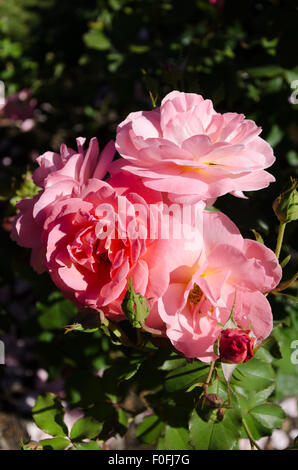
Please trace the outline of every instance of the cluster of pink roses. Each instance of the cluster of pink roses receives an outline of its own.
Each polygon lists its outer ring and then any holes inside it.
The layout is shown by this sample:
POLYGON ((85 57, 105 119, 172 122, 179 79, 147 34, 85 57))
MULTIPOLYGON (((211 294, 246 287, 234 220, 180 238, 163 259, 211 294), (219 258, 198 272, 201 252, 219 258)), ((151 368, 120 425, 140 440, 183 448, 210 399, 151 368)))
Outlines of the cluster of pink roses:
POLYGON ((281 268, 273 252, 256 241, 243 239, 238 229, 228 217, 221 213, 203 209, 218 197, 227 193, 244 198, 242 191, 261 189, 275 179, 264 170, 275 161, 271 147, 259 136, 261 129, 242 115, 231 113, 222 114, 215 112, 211 100, 205 100, 199 95, 174 91, 165 97, 160 107, 151 111, 131 113, 117 128, 116 145, 111 141, 100 154, 96 137, 90 140, 88 149, 84 150, 84 138, 77 139, 77 151, 62 145, 59 153, 47 152, 37 159, 38 166, 33 175, 34 182, 42 189, 37 195, 19 203, 12 236, 20 245, 32 249, 31 264, 37 272, 48 271, 57 287, 82 309, 102 310, 107 317, 116 321, 125 319, 121 306, 130 278, 135 291, 150 299, 150 312, 145 325, 160 331, 169 338, 173 345, 187 357, 195 357, 207 362, 218 357, 213 346, 221 336, 232 309, 236 328, 234 333, 220 342, 220 355, 229 362, 224 352, 230 349, 235 353, 231 362, 243 362, 252 356, 252 345, 261 341, 270 334, 272 327, 272 315, 270 305, 263 294, 273 289, 281 280, 281 268), (177 209, 191 208, 192 215, 189 221, 177 215, 177 209), (191 226, 193 238, 184 236, 184 230, 177 238, 177 227, 191 226), (160 235, 164 226, 170 227, 168 238, 160 235), (123 158, 113 161, 116 149, 123 158), (237 343, 234 336, 238 330, 241 337, 237 343), (193 214, 199 214, 199 225, 193 214), (249 333, 249 340, 242 340, 249 333))

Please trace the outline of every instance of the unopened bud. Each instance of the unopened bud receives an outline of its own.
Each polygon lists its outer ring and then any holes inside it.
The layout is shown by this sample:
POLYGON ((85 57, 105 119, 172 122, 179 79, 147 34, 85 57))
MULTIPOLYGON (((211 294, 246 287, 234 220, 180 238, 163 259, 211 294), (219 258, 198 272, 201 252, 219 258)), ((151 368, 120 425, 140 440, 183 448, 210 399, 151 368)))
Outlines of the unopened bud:
POLYGON ((224 408, 223 410, 224 401, 222 397, 216 394, 210 394, 202 396, 198 401, 196 408, 198 415, 205 421, 209 423, 217 423, 222 421, 224 417, 224 408))
POLYGON ((276 215, 281 223, 287 223, 298 219, 298 191, 297 193, 298 180, 291 177, 291 184, 290 188, 285 191, 278 196, 275 200, 273 204, 273 208, 276 215))

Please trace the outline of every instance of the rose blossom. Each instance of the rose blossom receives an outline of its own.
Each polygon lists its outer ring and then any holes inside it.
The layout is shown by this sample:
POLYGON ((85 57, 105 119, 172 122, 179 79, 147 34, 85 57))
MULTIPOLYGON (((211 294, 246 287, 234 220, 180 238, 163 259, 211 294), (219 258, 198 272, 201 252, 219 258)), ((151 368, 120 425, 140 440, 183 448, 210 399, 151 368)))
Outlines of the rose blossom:
POLYGON ((255 338, 249 336, 250 330, 243 330, 234 328, 236 329, 226 329, 221 332, 219 342, 219 350, 220 358, 223 362, 239 364, 238 363, 246 362, 253 357, 253 349, 255 341, 255 338))
POLYGON ((97 138, 93 137, 90 141, 87 151, 84 151, 85 138, 80 137, 76 139, 78 148, 76 151, 68 147, 64 143, 60 147, 60 154, 48 151, 41 155, 36 160, 39 166, 33 173, 33 179, 36 185, 42 188, 53 186, 54 184, 72 182, 76 186, 84 183, 90 178, 102 179, 106 175, 108 167, 112 160, 115 153, 114 142, 110 141, 105 147, 99 155, 99 147, 97 138))
POLYGON ((33 179, 36 185, 43 189, 34 197, 30 199, 25 199, 16 204, 19 211, 15 219, 11 236, 20 246, 26 247, 32 249, 31 258, 31 265, 39 274, 45 270, 44 262, 45 254, 41 238, 44 221, 51 212, 52 208, 60 198, 71 195, 74 189, 79 190, 77 189, 91 177, 100 179, 104 177, 107 171, 108 166, 114 156, 114 142, 110 141, 99 155, 99 149, 98 142, 96 138, 91 139, 88 149, 85 153, 83 147, 85 140, 84 138, 77 138, 78 151, 75 151, 64 144, 61 145, 59 154, 52 152, 46 152, 37 158, 37 162, 39 166, 33 173, 33 179))
POLYGON ((233 317, 237 327, 244 329, 252 328, 252 332, 259 343, 270 334, 272 327, 272 314, 270 305, 263 293, 268 292, 280 282, 282 271, 275 254, 263 245, 250 239, 243 239, 239 231, 229 218, 219 212, 204 211, 203 226, 203 243, 198 248, 196 254, 192 259, 182 260, 170 274, 170 284, 165 294, 154 305, 147 319, 147 326, 165 331, 175 348, 182 352, 187 357, 196 357, 203 361, 208 362, 217 358, 213 348, 216 341, 234 306, 233 317))
POLYGON ((55 283, 67 297, 74 301, 80 307, 101 308, 107 316, 115 318, 124 318, 121 308, 121 302, 126 292, 128 278, 131 278, 135 291, 153 300, 158 299, 165 291, 169 282, 169 271, 167 260, 171 257, 168 240, 161 240, 156 236, 150 237, 152 216, 159 217, 162 205, 156 205, 149 222, 149 211, 146 201, 136 193, 121 194, 107 182, 91 178, 79 190, 75 190, 71 196, 56 202, 44 224, 42 239, 46 254, 46 267, 55 283))
POLYGON ((213 199, 228 193, 241 197, 245 197, 242 192, 265 188, 275 178, 264 170, 273 164, 275 159, 270 145, 259 136, 261 129, 252 120, 246 120, 242 114, 232 113, 218 114, 213 108, 212 102, 196 94, 173 91, 164 98, 160 107, 150 111, 132 112, 117 128, 116 148, 126 161, 115 161, 112 166, 114 173, 121 169, 142 176, 145 185, 152 189, 168 193, 171 200, 178 202, 192 202, 213 199))

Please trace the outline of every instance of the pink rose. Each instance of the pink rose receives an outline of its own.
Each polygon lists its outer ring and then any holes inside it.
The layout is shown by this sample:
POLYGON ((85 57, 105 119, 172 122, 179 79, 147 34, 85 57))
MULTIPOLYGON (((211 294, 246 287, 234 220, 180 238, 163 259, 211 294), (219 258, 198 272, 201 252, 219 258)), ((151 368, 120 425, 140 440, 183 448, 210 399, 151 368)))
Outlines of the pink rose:
POLYGON ((109 142, 100 155, 98 143, 96 138, 91 139, 87 152, 83 150, 84 138, 77 138, 78 150, 74 151, 63 144, 60 149, 60 154, 52 152, 47 152, 36 159, 39 166, 33 174, 33 179, 36 185, 43 189, 33 198, 20 201, 17 205, 19 212, 16 217, 13 226, 12 235, 12 239, 22 246, 32 249, 31 260, 31 265, 39 274, 45 270, 44 261, 45 256, 44 249, 41 238, 44 222, 59 199, 67 197, 80 188, 91 177, 100 179, 104 177, 107 171, 108 166, 113 158, 115 151, 113 142, 109 142))
POLYGON ((74 301, 80 307, 101 308, 107 316, 117 319, 124 317, 120 306, 126 291, 128 278, 131 278, 135 291, 155 301, 164 293, 169 283, 169 270, 167 260, 171 255, 168 249, 169 240, 161 240, 154 234, 155 220, 151 229, 152 218, 161 216, 162 205, 156 204, 149 218, 149 209, 145 200, 136 193, 120 193, 108 183, 92 178, 71 196, 56 202, 44 224, 42 239, 46 254, 46 267, 55 283, 67 297, 74 301))
POLYGON ((234 320, 239 328, 249 329, 252 324, 252 331, 259 343, 270 334, 272 327, 272 314, 270 305, 263 293, 270 291, 278 284, 281 278, 282 271, 277 259, 272 251, 256 241, 243 239, 239 231, 229 218, 219 212, 204 211, 203 226, 203 239, 192 259, 187 251, 181 253, 185 258, 171 271, 169 287, 163 296, 154 305, 147 319, 148 326, 165 330, 174 347, 180 351, 187 357, 196 357, 205 362, 213 361, 217 357, 213 349, 215 343, 234 306, 234 320))
POLYGON ((224 362, 236 364, 246 362, 253 357, 253 349, 255 341, 255 338, 249 336, 250 330, 230 329, 226 329, 221 332, 219 342, 219 349, 220 359, 224 362))
POLYGON ((110 141, 99 155, 99 147, 97 138, 93 137, 90 141, 87 151, 84 151, 85 138, 80 137, 76 139, 78 150, 74 150, 68 147, 64 143, 60 147, 60 154, 48 151, 41 155, 36 160, 39 166, 35 171, 33 175, 33 179, 36 185, 43 188, 52 186, 58 183, 71 181, 75 186, 84 184, 90 178, 102 179, 106 174, 109 166, 115 154, 114 142, 110 141))
POLYGON ((164 98, 160 108, 149 111, 132 112, 117 128, 116 148, 126 161, 120 160, 113 163, 112 168, 114 173, 121 169, 141 176, 145 185, 152 189, 168 193, 171 200, 178 202, 193 202, 212 199, 227 193, 240 197, 245 197, 242 192, 265 188, 275 178, 264 170, 276 161, 271 148, 259 135, 262 129, 250 120, 246 120, 242 114, 232 113, 221 114, 214 111, 211 100, 204 100, 200 95, 173 91, 164 98))

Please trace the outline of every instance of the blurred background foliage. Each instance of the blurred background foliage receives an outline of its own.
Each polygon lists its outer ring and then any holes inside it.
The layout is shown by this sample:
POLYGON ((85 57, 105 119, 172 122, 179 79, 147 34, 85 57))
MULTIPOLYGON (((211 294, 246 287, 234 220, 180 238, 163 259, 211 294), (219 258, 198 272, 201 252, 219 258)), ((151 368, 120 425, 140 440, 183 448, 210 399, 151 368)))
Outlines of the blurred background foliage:
MULTIPOLYGON (((4 82, 6 97, 28 89, 34 101, 33 123, 30 129, 22 129, 20 119, 0 115, 0 199, 1 219, 0 240, 1 252, 0 275, 0 331, 5 340, 10 367, 2 368, 2 381, 0 387, 3 408, 26 415, 30 414, 30 405, 23 397, 35 393, 37 372, 41 368, 47 371, 50 381, 63 378, 68 402, 74 405, 85 399, 80 394, 81 374, 93 381, 92 371, 105 369, 113 363, 122 367, 123 353, 98 331, 87 335, 78 331, 64 335, 64 326, 74 322, 76 309, 56 291, 47 275, 37 276, 29 266, 29 253, 10 241, 9 234, 16 196, 22 197, 21 183, 27 170, 35 168, 34 159, 46 150, 58 150, 62 142, 74 148, 76 136, 98 137, 101 147, 114 137, 116 128, 129 112, 152 108, 150 92, 159 104, 164 95, 175 88, 181 91, 199 93, 213 101, 215 109, 220 112, 233 111, 243 113, 264 129, 262 135, 274 148, 276 162, 270 170, 278 180, 268 188, 248 195, 247 201, 226 195, 215 204, 237 223, 244 236, 254 238, 250 229, 256 229, 263 237, 267 246, 274 250, 278 225, 277 219, 271 207, 274 199, 289 183, 290 176, 298 176, 298 104, 293 103, 294 80, 298 80, 298 5, 296 0, 226 0, 221 9, 205 0, 95 0, 1 0, 0 5, 0 80, 4 82)), ((297 310, 294 303, 283 297, 271 297, 276 325, 275 333, 282 351, 282 359, 277 355, 274 363, 277 371, 276 399, 297 392, 297 367, 290 362, 291 340, 298 339, 297 310)), ((287 226, 282 258, 290 254, 292 258, 285 269, 284 279, 289 279, 298 269, 297 234, 295 222, 287 226)), ((118 415, 117 429, 124 425, 118 415)))

